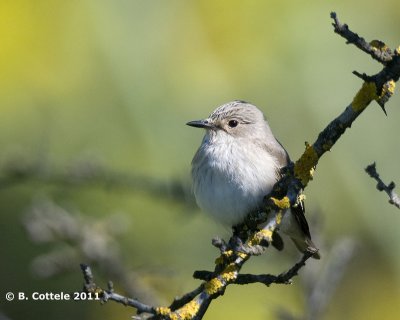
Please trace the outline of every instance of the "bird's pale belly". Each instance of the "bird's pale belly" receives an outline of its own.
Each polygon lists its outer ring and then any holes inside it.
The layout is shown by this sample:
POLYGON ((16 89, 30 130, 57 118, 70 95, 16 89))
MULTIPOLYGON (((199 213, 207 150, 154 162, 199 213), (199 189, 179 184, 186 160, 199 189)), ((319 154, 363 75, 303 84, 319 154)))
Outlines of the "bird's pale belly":
POLYGON ((216 143, 212 144, 204 144, 201 149, 202 153, 192 170, 194 191, 197 203, 201 209, 223 224, 233 226, 243 221, 247 214, 258 209, 262 209, 263 197, 270 192, 276 180, 276 167, 275 159, 262 148, 232 141, 231 143, 220 144, 216 143))
POLYGON ((262 208, 263 201, 263 197, 270 192, 272 186, 266 183, 265 180, 261 181, 255 180, 254 175, 246 176, 231 176, 225 173, 222 173, 217 170, 208 170, 207 174, 197 181, 194 186, 194 191, 198 205, 204 211, 223 224, 232 226, 242 222, 248 213, 262 208))

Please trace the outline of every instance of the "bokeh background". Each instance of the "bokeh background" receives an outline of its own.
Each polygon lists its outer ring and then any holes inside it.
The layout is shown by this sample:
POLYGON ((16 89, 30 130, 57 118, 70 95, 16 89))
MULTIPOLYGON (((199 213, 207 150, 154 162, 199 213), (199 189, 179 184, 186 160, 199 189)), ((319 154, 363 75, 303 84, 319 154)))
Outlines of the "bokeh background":
MULTIPOLYGON (((80 262, 90 263, 100 286, 113 279, 117 290, 155 304, 167 304, 176 296, 192 289, 199 283, 191 278, 193 270, 212 269, 217 252, 209 243, 214 235, 228 237, 229 230, 212 222, 197 209, 190 194, 190 161, 202 137, 202 132, 185 126, 187 121, 205 117, 218 105, 234 99, 250 100, 265 112, 276 135, 295 159, 302 153, 305 141, 314 141, 319 131, 349 104, 361 83, 350 71, 373 73, 380 69, 379 65, 333 33, 329 13, 336 10, 340 19, 369 40, 382 39, 392 48, 400 44, 399 2, 394 0, 320 1, 267 1, 103 0, 57 1, 1 0, 0 8, 0 319, 129 319, 135 310, 111 303, 61 301, 6 301, 5 292, 71 292, 80 290, 83 282, 79 267, 80 262)), ((373 103, 318 166, 314 180, 307 189, 307 212, 315 241, 321 248, 322 260, 309 262, 291 286, 230 286, 224 296, 211 304, 205 319, 307 319, 393 319, 400 315, 400 214, 363 171, 374 160, 383 179, 400 182, 399 107, 400 99, 397 93, 387 105, 388 117, 373 103)), ((272 251, 249 262, 243 272, 278 273, 287 269, 300 257, 288 241, 284 253, 272 251)))

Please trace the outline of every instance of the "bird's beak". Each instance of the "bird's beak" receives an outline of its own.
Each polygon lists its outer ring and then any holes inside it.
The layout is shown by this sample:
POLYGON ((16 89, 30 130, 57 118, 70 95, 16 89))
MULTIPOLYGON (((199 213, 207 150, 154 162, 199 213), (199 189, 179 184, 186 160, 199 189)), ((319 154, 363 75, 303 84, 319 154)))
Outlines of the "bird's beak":
POLYGON ((209 129, 213 128, 215 126, 207 119, 203 119, 205 120, 199 120, 191 121, 187 123, 186 124, 186 125, 198 128, 202 128, 209 129))

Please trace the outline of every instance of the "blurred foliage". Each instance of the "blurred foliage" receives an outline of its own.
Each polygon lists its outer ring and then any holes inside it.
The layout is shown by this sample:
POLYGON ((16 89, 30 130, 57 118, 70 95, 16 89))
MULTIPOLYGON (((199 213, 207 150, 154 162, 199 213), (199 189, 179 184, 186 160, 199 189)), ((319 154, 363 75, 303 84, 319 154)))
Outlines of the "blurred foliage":
MULTIPOLYGON (((274 131, 294 159, 301 154, 305 140, 312 141, 323 127, 348 104, 360 86, 360 81, 350 74, 352 70, 374 73, 380 66, 333 34, 329 13, 335 9, 341 19, 369 40, 380 39, 392 47, 399 46, 399 2, 394 0, 372 1, 241 1, 236 0, 164 1, 129 0, 101 1, 2 0, 0 4, 0 179, 0 255, 0 313, 11 319, 31 318, 128 319, 134 311, 111 304, 62 302, 4 301, 5 292, 68 292, 80 290, 82 282, 79 268, 45 279, 32 272, 32 262, 42 255, 60 248, 60 242, 36 244, 21 225, 27 213, 37 206, 37 199, 47 198, 68 212, 85 216, 84 221, 107 221, 107 217, 116 213, 124 213, 128 230, 116 238, 125 268, 140 274, 142 283, 158 294, 157 300, 167 302, 195 286, 190 274, 197 269, 210 269, 216 253, 210 245, 212 235, 228 235, 228 231, 216 225, 185 203, 185 198, 168 197, 168 188, 155 189, 162 192, 147 192, 138 187, 109 185, 100 179, 89 183, 65 183, 69 171, 76 172, 76 163, 98 163, 114 172, 131 177, 144 177, 143 189, 149 190, 147 181, 158 181, 161 186, 189 184, 190 161, 201 139, 201 132, 186 127, 184 122, 204 117, 220 104, 235 99, 249 100, 264 110, 274 131)), ((400 303, 400 214, 375 188, 373 182, 362 170, 368 164, 377 161, 382 179, 399 181, 399 96, 397 92, 387 106, 388 118, 373 104, 321 162, 307 192, 307 214, 321 223, 312 232, 324 255, 337 240, 349 236, 356 239, 358 244, 324 314, 323 319, 393 319, 400 303)), ((307 302, 301 273, 293 286, 248 286, 229 288, 224 297, 211 305, 206 319, 274 319, 283 314, 297 317, 306 314, 307 302)), ((249 263, 245 272, 282 272, 296 259, 289 242, 284 254, 272 252, 249 263)), ((312 261, 308 267, 316 271, 325 264, 312 261)), ((110 277, 100 268, 105 283, 110 277)))

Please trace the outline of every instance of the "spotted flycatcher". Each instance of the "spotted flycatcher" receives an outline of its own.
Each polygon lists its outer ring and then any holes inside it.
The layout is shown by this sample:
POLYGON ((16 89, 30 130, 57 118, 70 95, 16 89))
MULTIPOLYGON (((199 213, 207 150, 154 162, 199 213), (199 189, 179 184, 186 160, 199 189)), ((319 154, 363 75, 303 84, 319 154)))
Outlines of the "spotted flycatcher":
MULTIPOLYGON (((223 224, 233 226, 243 222, 249 213, 263 210, 263 198, 272 191, 273 186, 281 178, 281 169, 286 166, 290 161, 288 154, 281 144, 275 138, 263 114, 255 105, 242 101, 233 101, 220 106, 206 119, 187 122, 188 126, 206 129, 203 140, 192 161, 192 170, 193 188, 197 203, 201 209, 223 224)), ((308 224, 305 218, 303 206, 299 204, 296 208, 292 208, 283 215, 279 230, 290 237, 301 252, 312 252, 314 258, 319 258, 318 250, 311 240, 308 224)))

